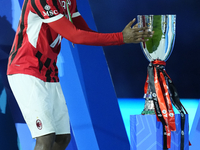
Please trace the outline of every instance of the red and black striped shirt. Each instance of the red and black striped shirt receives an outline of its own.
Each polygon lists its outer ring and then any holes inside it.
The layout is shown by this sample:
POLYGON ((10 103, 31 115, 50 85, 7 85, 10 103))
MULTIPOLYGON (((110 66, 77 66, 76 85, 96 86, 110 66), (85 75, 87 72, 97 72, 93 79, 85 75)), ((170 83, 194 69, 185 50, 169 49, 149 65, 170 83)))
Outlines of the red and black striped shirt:
POLYGON ((80 44, 105 46, 110 45, 118 45, 123 44, 123 37, 122 32, 114 33, 100 33, 94 32, 89 28, 80 14, 77 10, 76 0, 67 0, 72 20, 73 20, 74 25, 66 18, 70 18, 68 14, 67 8, 67 4, 65 0, 25 0, 23 6, 19 24, 13 44, 9 57, 7 75, 20 73, 32 75, 44 81, 49 82, 59 82, 58 73, 58 69, 56 65, 58 55, 60 51, 62 36, 74 43, 80 44))
MULTIPOLYGON (((18 28, 16 34, 9 58, 7 74, 13 74, 20 73, 32 75, 37 77, 44 81, 51 82, 59 82, 58 75, 58 69, 56 65, 57 59, 57 55, 59 54, 60 50, 61 36, 49 27, 47 23, 56 21, 61 18, 65 15, 67 17, 68 13, 67 12, 67 5, 65 0, 25 0, 23 6, 18 28)), ((77 11, 76 6, 76 0, 68 0, 68 5, 72 16, 76 17, 80 15, 77 11)))

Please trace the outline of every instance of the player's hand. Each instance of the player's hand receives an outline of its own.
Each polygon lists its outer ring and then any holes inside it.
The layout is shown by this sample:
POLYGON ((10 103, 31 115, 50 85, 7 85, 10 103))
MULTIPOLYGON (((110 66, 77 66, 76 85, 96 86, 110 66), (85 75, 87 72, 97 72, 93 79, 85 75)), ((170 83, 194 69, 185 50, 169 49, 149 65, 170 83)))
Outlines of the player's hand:
POLYGON ((128 23, 128 24, 124 29, 122 32, 123 33, 123 37, 124 43, 138 43, 146 41, 147 41, 149 40, 147 39, 152 37, 154 32, 152 31, 148 31, 148 27, 146 27, 138 28, 138 25, 137 24, 132 27, 132 26, 136 19, 133 19, 132 21, 128 23))

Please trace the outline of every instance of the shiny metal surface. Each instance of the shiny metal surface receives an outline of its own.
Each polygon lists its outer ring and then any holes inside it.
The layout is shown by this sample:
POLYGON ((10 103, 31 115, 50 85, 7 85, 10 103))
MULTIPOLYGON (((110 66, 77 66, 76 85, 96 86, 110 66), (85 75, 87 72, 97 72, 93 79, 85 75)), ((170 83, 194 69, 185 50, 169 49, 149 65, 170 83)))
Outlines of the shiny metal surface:
POLYGON ((146 115, 150 115, 155 114, 154 107, 155 109, 154 104, 151 93, 149 87, 148 88, 147 92, 144 96, 145 100, 145 103, 144 108, 141 114, 146 115))
MULTIPOLYGON (((142 42, 141 41, 141 46, 144 54, 146 57, 150 62, 158 59, 166 62, 173 50, 175 40, 176 26, 176 15, 139 15, 137 16, 138 20, 138 27, 149 27, 149 31, 154 31, 154 33, 153 37, 148 40, 150 41, 142 42)), ((148 115, 155 114, 154 109, 154 104, 152 98, 151 92, 149 86, 147 92, 144 96, 145 100, 145 104, 144 109, 141 114, 148 115)))
POLYGON ((149 27, 149 30, 154 31, 154 33, 153 37, 148 40, 150 41, 142 42, 141 41, 141 46, 144 53, 144 54, 149 61, 152 61, 158 59, 164 61, 166 61, 169 57, 173 49, 174 44, 175 40, 176 19, 176 15, 139 15, 137 16, 138 20, 138 27, 145 27, 145 26, 149 27))

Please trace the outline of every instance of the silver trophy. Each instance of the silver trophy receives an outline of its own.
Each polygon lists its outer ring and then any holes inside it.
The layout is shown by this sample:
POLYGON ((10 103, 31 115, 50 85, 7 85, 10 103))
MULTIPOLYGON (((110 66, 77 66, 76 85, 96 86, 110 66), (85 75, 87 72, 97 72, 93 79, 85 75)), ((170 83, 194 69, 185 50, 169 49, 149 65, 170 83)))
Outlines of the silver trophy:
MULTIPOLYGON (((175 40, 176 19, 176 15, 139 15, 137 16, 138 22, 138 27, 148 27, 150 31, 154 31, 154 33, 153 37, 148 40, 150 41, 142 42, 141 41, 141 46, 144 54, 149 61, 151 62, 157 60, 165 61, 166 62, 172 52, 175 40)), ((145 100, 145 105, 142 114, 155 114, 154 111, 154 104, 152 98, 151 92, 149 87, 147 87, 147 91, 144 96, 145 100)))

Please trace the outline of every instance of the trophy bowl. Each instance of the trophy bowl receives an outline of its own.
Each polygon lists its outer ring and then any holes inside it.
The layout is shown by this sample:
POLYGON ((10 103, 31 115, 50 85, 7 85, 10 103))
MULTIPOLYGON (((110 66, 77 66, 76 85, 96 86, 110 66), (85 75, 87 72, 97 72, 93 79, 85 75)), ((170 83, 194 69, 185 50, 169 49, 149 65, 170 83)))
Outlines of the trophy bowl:
MULTIPOLYGON (((163 61, 167 61, 171 54, 174 46, 175 39, 176 19, 176 15, 139 15, 137 16, 138 22, 138 27, 148 27, 149 32, 150 31, 154 31, 154 36, 147 41, 140 43, 144 54, 149 61, 152 62, 156 60, 163 61)), ((145 100, 145 104, 144 109, 141 114, 155 114, 154 107, 155 109, 154 104, 152 98, 151 92, 149 88, 148 86, 147 90, 144 95, 145 100)), ((147 81, 145 82, 148 82, 148 78, 147 81)))
POLYGON ((138 22, 138 27, 148 27, 150 31, 154 31, 154 33, 153 37, 148 40, 150 41, 142 42, 141 41, 141 46, 145 56, 150 62, 155 60, 158 59, 164 61, 166 61, 169 57, 173 49, 175 39, 176 19, 176 15, 139 15, 137 16, 138 22))

